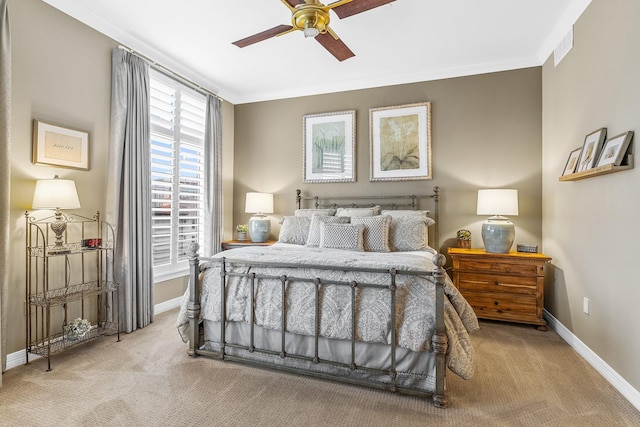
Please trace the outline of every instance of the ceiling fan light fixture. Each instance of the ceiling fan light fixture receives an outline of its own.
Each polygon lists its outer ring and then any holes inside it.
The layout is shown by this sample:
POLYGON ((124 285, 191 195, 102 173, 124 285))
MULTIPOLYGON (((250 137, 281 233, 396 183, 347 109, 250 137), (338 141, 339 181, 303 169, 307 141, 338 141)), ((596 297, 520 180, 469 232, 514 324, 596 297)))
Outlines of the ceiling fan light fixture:
POLYGON ((318 29, 312 26, 308 25, 303 29, 303 31, 305 38, 313 38, 317 36, 320 33, 318 29))

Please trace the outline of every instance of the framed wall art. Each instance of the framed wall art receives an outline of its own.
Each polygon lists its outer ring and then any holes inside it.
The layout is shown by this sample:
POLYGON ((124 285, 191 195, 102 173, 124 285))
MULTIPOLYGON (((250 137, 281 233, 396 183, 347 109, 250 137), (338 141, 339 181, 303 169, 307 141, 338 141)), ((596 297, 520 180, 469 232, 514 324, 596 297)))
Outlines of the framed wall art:
POLYGON ((628 147, 633 137, 633 131, 629 131, 611 138, 605 143, 598 161, 597 166, 601 166, 611 164, 618 167, 621 164, 628 147))
POLYGON ((586 135, 577 167, 576 172, 581 172, 590 169, 594 167, 606 135, 606 128, 601 128, 587 135, 586 135))
POLYGON ((355 182, 356 161, 355 156, 355 110, 305 115, 303 119, 303 138, 304 144, 303 153, 303 183, 322 183, 355 182))
POLYGON ((582 147, 579 147, 570 152, 562 176, 569 175, 575 173, 579 160, 582 149, 582 147))
POLYGON ((45 122, 35 119, 33 125, 33 146, 32 151, 33 156, 32 163, 39 165, 46 165, 88 170, 89 168, 89 155, 88 150, 89 136, 88 132, 76 130, 45 122))
POLYGON ((392 181, 432 179, 431 132, 431 102, 412 104, 370 109, 369 123, 370 127, 370 181, 392 181))

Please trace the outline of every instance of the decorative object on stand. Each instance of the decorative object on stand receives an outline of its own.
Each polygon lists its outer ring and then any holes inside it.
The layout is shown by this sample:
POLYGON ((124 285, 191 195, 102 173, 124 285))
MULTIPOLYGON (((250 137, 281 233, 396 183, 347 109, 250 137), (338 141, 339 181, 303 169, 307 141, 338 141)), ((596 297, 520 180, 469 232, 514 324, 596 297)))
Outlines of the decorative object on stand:
POLYGON ((485 189, 483 190, 478 190, 477 211, 477 215, 494 215, 482 224, 482 237, 486 251, 492 253, 508 253, 512 247, 515 237, 515 228, 512 222, 508 218, 502 215, 518 215, 518 194, 516 189, 485 189))
POLYGON ((61 209, 77 209, 81 207, 74 181, 61 179, 56 174, 53 179, 37 180, 32 203, 32 209, 55 209, 55 221, 51 223, 50 228, 55 234, 55 244, 53 248, 48 251, 51 253, 63 253, 68 251, 63 242, 63 235, 67 227, 67 218, 62 214, 61 209))
POLYGON ((68 340, 75 341, 82 338, 90 331, 92 327, 90 322, 87 319, 77 318, 68 324, 65 328, 66 336, 68 340))
POLYGON ((531 245, 517 244, 517 252, 528 253, 538 253, 538 246, 536 245, 531 245))
POLYGON ((236 226, 236 239, 239 241, 246 241, 247 239, 247 234, 248 228, 246 224, 241 224, 236 226))
POLYGON ((464 248, 468 249, 471 248, 471 234, 470 230, 462 229, 457 231, 457 246, 460 248, 464 248))
POLYGON ((250 192, 246 194, 245 212, 254 214, 254 216, 249 220, 248 225, 249 236, 252 242, 266 242, 269 236, 271 227, 271 220, 264 214, 273 213, 273 194, 269 193, 250 192))

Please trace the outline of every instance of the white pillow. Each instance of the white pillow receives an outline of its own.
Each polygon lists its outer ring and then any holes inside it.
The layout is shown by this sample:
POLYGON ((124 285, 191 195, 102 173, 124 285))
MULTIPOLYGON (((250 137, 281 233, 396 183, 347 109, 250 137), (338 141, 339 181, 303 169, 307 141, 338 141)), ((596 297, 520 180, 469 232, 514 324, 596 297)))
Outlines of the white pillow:
POLYGON ((373 207, 359 208, 338 208, 335 215, 337 216, 360 217, 366 216, 367 217, 378 215, 380 214, 380 206, 371 206, 373 207))
POLYGON ((309 232, 306 242, 306 246, 316 247, 320 245, 320 223, 341 223, 345 224, 350 222, 350 217, 323 216, 317 215, 312 216, 310 225, 309 232))
POLYGON ((279 236, 279 242, 301 245, 305 245, 308 235, 311 221, 311 217, 303 217, 287 216, 282 219, 282 224, 279 236))
POLYGON ((389 239, 389 231, 392 218, 386 215, 377 215, 379 216, 365 217, 351 217, 351 224, 364 224, 364 247, 366 251, 383 252, 390 252, 389 239))
POLYGON ((348 250, 364 251, 363 236, 365 227, 363 224, 335 223, 322 222, 320 225, 320 248, 328 248, 348 250))
POLYGON ((428 241, 428 225, 435 223, 431 218, 420 216, 402 216, 391 219, 390 231, 389 240, 392 251, 417 251, 429 248, 428 241))
POLYGON ((299 217, 312 217, 313 215, 332 216, 336 213, 333 209, 296 209, 294 212, 294 216, 299 217))

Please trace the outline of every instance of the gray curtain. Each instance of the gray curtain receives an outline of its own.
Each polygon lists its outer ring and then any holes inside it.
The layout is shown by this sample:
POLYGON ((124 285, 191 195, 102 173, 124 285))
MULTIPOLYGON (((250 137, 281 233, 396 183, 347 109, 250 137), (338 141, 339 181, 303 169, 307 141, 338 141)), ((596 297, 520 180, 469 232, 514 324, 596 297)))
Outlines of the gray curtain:
MULTIPOLYGON (((4 372, 6 368, 6 336, 5 331, 7 307, 7 297, 9 277, 9 238, 10 206, 10 180, 11 176, 10 149, 11 101, 11 50, 9 20, 7 5, 8 0, 0 0, 0 371, 4 372)), ((2 385, 2 375, 0 375, 0 388, 2 385)))
POLYGON ((114 227, 116 246, 113 262, 115 279, 119 284, 120 326, 125 333, 147 326, 153 319, 153 282, 151 240, 151 202, 149 88, 149 67, 146 61, 119 48, 112 50, 112 87, 110 145, 107 173, 106 208, 106 220, 114 227))
POLYGON ((205 246, 201 252, 208 255, 217 253, 221 250, 222 222, 222 135, 221 100, 214 96, 208 95, 207 101, 205 131, 205 162, 207 166, 207 172, 205 186, 206 190, 205 201, 205 246))

